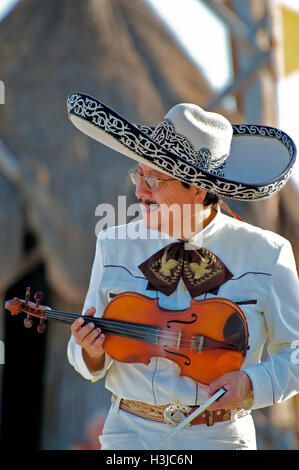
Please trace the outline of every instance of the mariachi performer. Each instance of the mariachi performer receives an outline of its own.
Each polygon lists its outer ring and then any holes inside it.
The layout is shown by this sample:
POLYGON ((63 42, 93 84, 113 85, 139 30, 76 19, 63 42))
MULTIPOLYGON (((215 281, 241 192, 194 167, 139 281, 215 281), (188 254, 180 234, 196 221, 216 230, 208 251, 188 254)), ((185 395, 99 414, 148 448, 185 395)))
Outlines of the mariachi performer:
POLYGON ((72 93, 68 99, 69 118, 78 129, 103 144, 135 160, 137 166, 129 172, 142 210, 142 219, 123 226, 109 228, 98 235, 94 262, 83 312, 87 316, 94 316, 94 321, 87 323, 80 317, 71 326, 72 335, 68 347, 68 360, 82 376, 91 382, 106 377, 106 388, 112 392, 112 402, 100 440, 102 449, 153 449, 175 425, 184 419, 223 386, 226 391, 218 400, 165 443, 163 449, 256 449, 255 429, 250 410, 271 406, 294 396, 299 390, 299 366, 293 359, 294 343, 299 337, 299 289, 294 257, 290 243, 280 236, 224 214, 222 197, 245 201, 254 201, 271 197, 283 188, 289 177, 295 161, 296 150, 293 142, 285 133, 275 128, 256 125, 233 125, 221 115, 207 112, 195 104, 179 104, 173 107, 156 127, 140 126, 129 122, 98 100, 82 93, 72 93), (96 319, 113 306, 124 310, 122 326, 117 332, 96 326, 96 319), (128 325, 135 325, 136 333, 124 333, 128 325), (160 323, 159 328, 150 328, 151 320, 160 323), (261 356, 266 342, 267 356, 261 356))

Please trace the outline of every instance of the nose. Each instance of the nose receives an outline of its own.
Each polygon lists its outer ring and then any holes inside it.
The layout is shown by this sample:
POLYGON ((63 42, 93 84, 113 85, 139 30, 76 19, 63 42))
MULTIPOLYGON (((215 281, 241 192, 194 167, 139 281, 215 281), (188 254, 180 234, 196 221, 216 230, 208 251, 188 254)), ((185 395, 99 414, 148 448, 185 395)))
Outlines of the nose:
POLYGON ((152 191, 148 185, 147 185, 143 176, 141 176, 139 184, 136 187, 135 193, 137 198, 140 199, 151 199, 152 193, 152 191))

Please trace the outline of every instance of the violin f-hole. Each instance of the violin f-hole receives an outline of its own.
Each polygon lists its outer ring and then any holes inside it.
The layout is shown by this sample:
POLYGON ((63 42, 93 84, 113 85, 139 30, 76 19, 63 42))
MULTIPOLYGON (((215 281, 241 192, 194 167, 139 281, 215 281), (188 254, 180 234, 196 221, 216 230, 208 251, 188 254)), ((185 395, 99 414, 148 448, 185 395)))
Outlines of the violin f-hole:
POLYGON ((163 350, 169 354, 170 354, 181 357, 186 359, 186 362, 185 360, 184 365, 189 366, 191 365, 191 359, 187 356, 183 354, 167 350, 167 345, 164 345, 163 348, 163 350))
POLYGON ((167 325, 166 323, 167 328, 170 328, 171 325, 169 324, 173 323, 186 324, 191 324, 197 321, 198 318, 196 314, 192 312, 191 317, 193 317, 193 320, 171 320, 167 321, 167 325))

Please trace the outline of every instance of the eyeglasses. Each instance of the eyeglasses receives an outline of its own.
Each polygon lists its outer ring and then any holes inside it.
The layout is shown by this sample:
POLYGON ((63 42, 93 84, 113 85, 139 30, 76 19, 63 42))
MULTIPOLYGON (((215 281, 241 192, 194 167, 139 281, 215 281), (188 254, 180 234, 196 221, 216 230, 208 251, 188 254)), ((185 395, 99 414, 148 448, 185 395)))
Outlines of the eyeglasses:
POLYGON ((141 178, 142 177, 144 178, 145 182, 150 189, 154 190, 158 189, 160 181, 161 182, 171 181, 175 180, 174 178, 168 179, 160 179, 155 176, 151 175, 143 175, 139 174, 137 169, 130 169, 128 172, 130 176, 132 183, 136 186, 140 184, 141 178))

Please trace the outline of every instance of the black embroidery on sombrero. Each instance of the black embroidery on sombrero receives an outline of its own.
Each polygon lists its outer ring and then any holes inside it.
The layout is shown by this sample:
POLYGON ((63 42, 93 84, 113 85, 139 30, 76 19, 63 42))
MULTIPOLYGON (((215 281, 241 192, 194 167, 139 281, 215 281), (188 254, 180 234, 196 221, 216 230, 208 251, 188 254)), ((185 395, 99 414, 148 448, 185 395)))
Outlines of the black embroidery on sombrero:
POLYGON ((167 150, 184 159, 192 163, 197 164, 197 153, 193 145, 185 136, 181 135, 176 132, 173 124, 168 120, 163 120, 155 129, 151 136, 152 139, 167 150))
POLYGON ((233 275, 219 258, 212 252, 204 248, 194 249, 184 249, 184 242, 174 242, 156 253, 138 267, 143 273, 148 280, 147 290, 157 290, 168 296, 175 291, 181 276, 187 289, 192 297, 199 296, 207 292, 217 294, 219 287, 230 279, 233 275))
POLYGON ((201 167, 205 170, 209 170, 211 166, 211 161, 212 157, 211 152, 209 148, 201 148, 198 153, 198 160, 201 167))
POLYGON ((212 159, 212 154, 210 149, 206 147, 202 147, 197 151, 189 140, 188 138, 176 132, 174 124, 167 119, 165 119, 156 127, 151 136, 152 139, 166 149, 181 158, 192 163, 203 170, 211 172, 217 176, 224 176, 225 161, 229 155, 224 155, 220 158, 216 159, 212 159))
POLYGON ((155 142, 150 136, 150 132, 143 132, 140 126, 135 126, 102 103, 96 99, 81 93, 72 93, 67 100, 68 113, 83 119, 99 129, 105 132, 135 154, 137 160, 153 166, 164 173, 187 183, 217 194, 221 197, 225 197, 245 201, 265 199, 275 194, 284 187, 290 176, 294 164, 296 152, 294 144, 287 134, 282 131, 271 127, 258 125, 232 125, 234 136, 252 135, 267 136, 280 141, 288 150, 290 159, 287 167, 280 175, 270 182, 258 184, 241 183, 236 181, 225 179, 220 167, 216 175, 214 169, 206 171, 201 168, 194 162, 185 159, 155 142))

